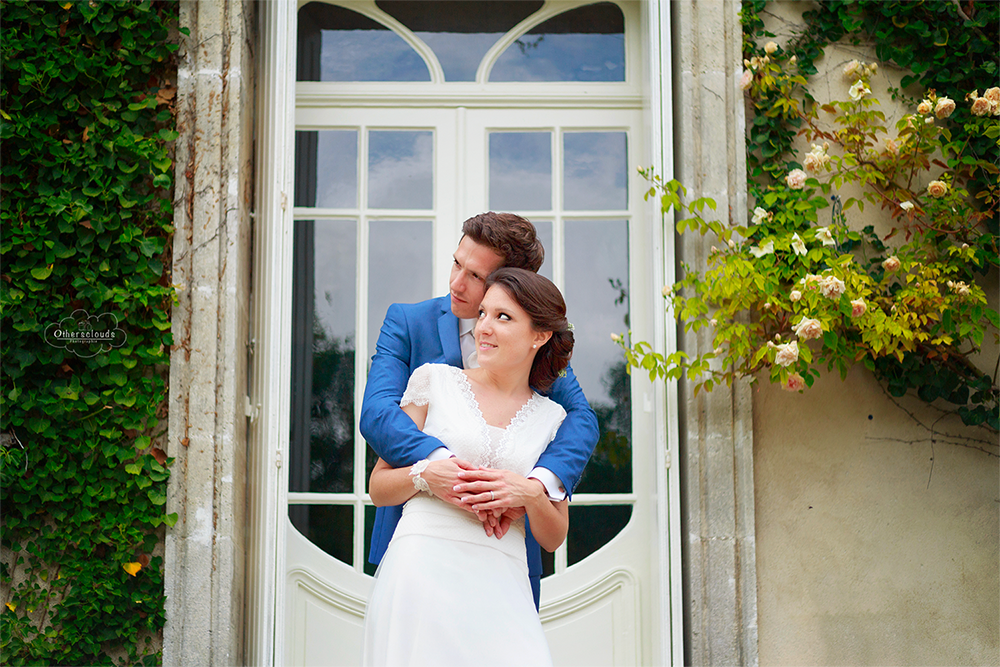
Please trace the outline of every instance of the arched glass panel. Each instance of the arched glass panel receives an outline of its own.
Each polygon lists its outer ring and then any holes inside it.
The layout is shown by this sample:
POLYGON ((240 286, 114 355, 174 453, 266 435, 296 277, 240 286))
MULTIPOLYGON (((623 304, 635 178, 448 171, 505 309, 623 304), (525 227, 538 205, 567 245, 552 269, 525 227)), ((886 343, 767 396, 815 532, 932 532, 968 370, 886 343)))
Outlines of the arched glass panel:
POLYGON ((624 18, 619 6, 607 2, 586 6, 565 12, 533 28, 510 45, 494 64, 489 81, 498 82, 560 81, 589 82, 620 82, 625 80, 624 18))
POLYGON ((409 29, 433 50, 443 70, 446 81, 474 81, 480 61, 493 44, 520 22, 541 8, 544 3, 537 0, 488 0, 477 2, 466 0, 377 0, 377 6, 409 29))
POLYGON ((339 6, 318 2, 310 2, 298 11, 298 46, 297 81, 430 81, 430 72, 420 55, 400 36, 383 25, 358 13, 339 6))

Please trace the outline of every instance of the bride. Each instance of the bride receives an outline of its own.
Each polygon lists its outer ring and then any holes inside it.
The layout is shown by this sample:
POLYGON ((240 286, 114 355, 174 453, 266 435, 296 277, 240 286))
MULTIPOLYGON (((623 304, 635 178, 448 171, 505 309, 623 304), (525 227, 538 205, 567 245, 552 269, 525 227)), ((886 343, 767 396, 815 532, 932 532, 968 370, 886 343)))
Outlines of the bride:
MULTIPOLYGON (((442 462, 421 461, 408 468, 392 468, 380 458, 370 477, 369 492, 376 506, 405 504, 402 517, 377 572, 365 619, 363 665, 552 665, 528 580, 523 516, 489 537, 478 518, 431 495, 420 474, 442 462)), ((567 501, 550 501, 541 482, 526 477, 566 416, 562 407, 531 389, 545 390, 568 365, 574 340, 565 316, 565 303, 557 288, 545 278, 524 269, 501 268, 488 277, 475 331, 479 367, 464 370, 441 364, 426 364, 414 370, 400 405, 422 431, 437 436, 456 455, 490 471, 486 479, 465 485, 472 494, 465 499, 478 512, 492 512, 502 507, 522 508, 541 547, 553 552, 565 538, 568 526, 567 501)))

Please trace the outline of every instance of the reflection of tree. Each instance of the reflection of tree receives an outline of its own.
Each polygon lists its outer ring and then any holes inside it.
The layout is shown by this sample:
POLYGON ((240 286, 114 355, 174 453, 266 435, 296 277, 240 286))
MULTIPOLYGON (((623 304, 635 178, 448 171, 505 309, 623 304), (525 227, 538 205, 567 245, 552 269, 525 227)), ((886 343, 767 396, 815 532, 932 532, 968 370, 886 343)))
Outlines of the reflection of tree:
POLYGON ((540 35, 531 40, 525 36, 514 41, 523 56, 529 56, 529 50, 537 49, 544 40, 545 35, 540 35))
POLYGON ((310 447, 309 486, 311 491, 328 492, 352 492, 352 482, 354 450, 354 362, 355 352, 351 336, 329 337, 318 319, 313 320, 313 349, 312 390, 310 410, 310 447))
POLYGON ((631 493, 631 394, 629 378, 625 362, 621 361, 609 365, 601 379, 611 403, 590 402, 597 416, 600 436, 595 451, 586 467, 577 492, 584 493, 631 493))

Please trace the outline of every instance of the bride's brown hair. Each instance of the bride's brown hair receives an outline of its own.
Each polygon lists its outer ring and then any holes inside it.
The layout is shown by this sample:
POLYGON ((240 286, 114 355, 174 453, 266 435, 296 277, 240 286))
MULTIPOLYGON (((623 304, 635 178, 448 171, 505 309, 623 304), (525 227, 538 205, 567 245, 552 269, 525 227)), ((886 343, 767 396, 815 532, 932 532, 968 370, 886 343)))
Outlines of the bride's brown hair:
POLYGON ((528 314, 536 331, 552 331, 552 337, 537 351, 529 376, 529 384, 537 390, 547 390, 568 366, 574 345, 574 337, 567 319, 565 302, 559 290, 551 281, 533 272, 519 268, 503 267, 490 274, 485 283, 485 290, 497 284, 528 314))

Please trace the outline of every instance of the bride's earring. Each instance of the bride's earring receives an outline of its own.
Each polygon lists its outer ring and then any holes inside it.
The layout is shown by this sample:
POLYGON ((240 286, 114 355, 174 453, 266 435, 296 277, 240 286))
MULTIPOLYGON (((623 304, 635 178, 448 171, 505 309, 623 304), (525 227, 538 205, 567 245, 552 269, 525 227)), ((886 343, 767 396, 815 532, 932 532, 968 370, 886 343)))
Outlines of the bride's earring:
POLYGON ((537 348, 537 345, 533 345, 532 348, 535 349, 537 348))

